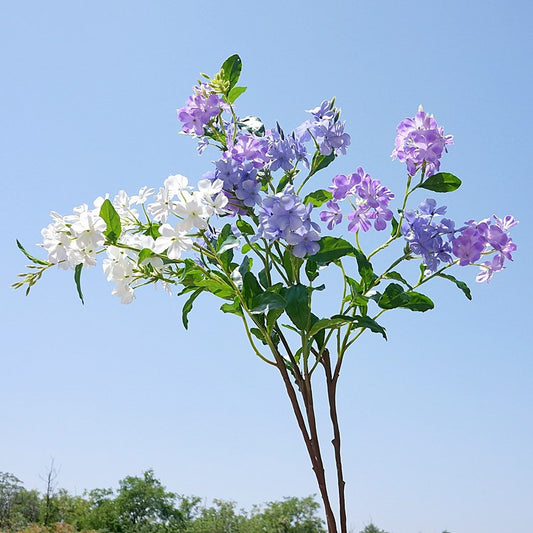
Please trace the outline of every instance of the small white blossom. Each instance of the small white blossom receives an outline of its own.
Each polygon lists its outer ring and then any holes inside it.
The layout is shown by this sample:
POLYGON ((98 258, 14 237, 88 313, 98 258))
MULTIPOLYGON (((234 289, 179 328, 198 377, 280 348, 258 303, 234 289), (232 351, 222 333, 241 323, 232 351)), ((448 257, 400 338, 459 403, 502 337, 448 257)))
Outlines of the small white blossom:
POLYGON ((170 259, 179 259, 183 251, 189 250, 192 248, 193 242, 191 238, 187 236, 180 223, 178 223, 173 227, 169 224, 164 224, 160 226, 159 231, 161 236, 156 239, 154 249, 155 253, 161 253, 167 250, 167 257, 170 259))

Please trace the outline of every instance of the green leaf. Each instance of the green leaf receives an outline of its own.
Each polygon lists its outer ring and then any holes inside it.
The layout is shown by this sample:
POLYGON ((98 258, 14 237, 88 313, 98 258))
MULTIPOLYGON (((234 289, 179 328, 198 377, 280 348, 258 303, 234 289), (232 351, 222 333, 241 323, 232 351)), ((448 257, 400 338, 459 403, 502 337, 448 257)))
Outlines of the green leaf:
POLYGON ((253 298, 264 291, 263 290, 255 277, 252 272, 247 272, 243 277, 243 286, 242 293, 244 297, 246 303, 248 307, 252 307, 253 298))
POLYGON ((291 179, 291 174, 289 173, 285 173, 281 178, 276 189, 276 193, 278 193, 284 190, 286 185, 288 184, 291 179))
POLYGON ((338 327, 341 325, 346 323, 346 321, 343 317, 339 317, 335 318, 326 318, 320 319, 313 323, 308 333, 309 336, 313 336, 320 331, 325 329, 329 329, 334 327, 338 327))
POLYGON ((459 280, 453 276, 448 274, 440 273, 437 276, 447 279, 455 284, 459 289, 463 291, 463 292, 467 298, 467 299, 472 300, 472 297, 470 289, 465 282, 459 280))
POLYGON ((182 321, 185 329, 188 329, 188 315, 193 308, 193 304, 196 298, 203 292, 204 288, 199 288, 194 291, 188 299, 183 306, 182 313, 182 321))
POLYGON ((341 315, 335 315, 330 318, 334 319, 337 318, 342 319, 346 322, 350 322, 354 324, 356 328, 365 328, 375 333, 379 333, 387 340, 386 332, 385 328, 380 325, 373 319, 367 316, 363 316, 357 315, 353 316, 341 315))
POLYGON ((424 312, 434 308, 434 304, 430 298, 418 292, 405 292, 403 288, 399 284, 391 283, 385 290, 377 302, 379 307, 383 309, 405 308, 413 311, 424 312))
POLYGON ((204 279, 197 282, 197 287, 208 291, 218 297, 224 299, 230 300, 234 298, 235 294, 234 288, 230 286, 224 281, 216 279, 204 279))
POLYGON ((319 207, 325 203, 333 198, 332 193, 326 190, 320 189, 309 194, 304 198, 303 203, 306 204, 311 203, 315 207, 319 207))
POLYGON ((233 87, 229 93, 227 99, 228 97, 228 102, 231 104, 237 100, 242 93, 246 91, 247 87, 233 87))
POLYGON ((238 228, 243 234, 248 235, 254 235, 256 232, 252 226, 247 222, 241 219, 240 219, 238 220, 237 220, 236 224, 238 228))
POLYGON ((398 307, 402 307, 409 303, 409 295, 404 291, 403 287, 395 283, 391 283, 385 290, 378 302, 378 306, 383 309, 393 309, 398 307))
POLYGON ((253 327, 251 329, 250 327, 250 332, 258 339, 260 340, 262 344, 266 345, 268 344, 266 339, 264 335, 261 331, 260 329, 253 327))
POLYGON ((305 271, 308 278, 310 282, 314 281, 319 275, 318 270, 318 266, 315 260, 311 257, 311 258, 307 259, 305 266, 305 271))
POLYGON ((396 236, 399 224, 395 217, 393 216, 391 223, 392 228, 391 231, 391 235, 392 237, 396 236))
POLYGON ((427 296, 417 292, 409 292, 408 294, 410 299, 407 305, 403 306, 403 307, 413 311, 422 312, 433 309, 434 305, 433 301, 427 296))
POLYGON ((407 286, 407 287, 411 289, 412 287, 398 272, 394 271, 390 271, 382 277, 385 279, 392 279, 400 282, 407 286))
POLYGON ((229 235, 220 245, 219 249, 217 251, 217 255, 221 255, 225 252, 229 250, 239 246, 239 240, 233 235, 229 235))
POLYGON ((326 265, 343 257, 349 255, 354 255, 355 249, 351 244, 343 239, 329 236, 325 236, 319 240, 320 249, 312 258, 317 265, 326 265))
POLYGON ((144 233, 144 235, 150 236, 154 239, 156 239, 161 236, 159 230, 159 229, 161 225, 162 224, 151 222, 150 221, 144 233))
POLYGON ((122 231, 120 217, 113 206, 109 199, 106 199, 103 203, 100 210, 99 215, 106 223, 106 229, 103 233, 109 243, 116 243, 122 231))
POLYGON ((283 290, 282 295, 287 302, 285 310, 287 314, 296 327, 302 330, 306 330, 309 326, 310 317, 309 298, 307 289, 308 288, 301 284, 297 284, 283 290))
POLYGON ((231 303, 224 303, 220 308, 222 312, 227 313, 231 313, 242 317, 243 315, 242 308, 238 299, 239 298, 235 298, 235 300, 231 303))
POLYGON ((84 304, 84 300, 81 287, 81 273, 83 268, 83 264, 81 263, 77 265, 76 265, 75 269, 74 278, 78 294, 82 304, 84 304))
POLYGON ((229 94, 231 90, 235 86, 239 79, 242 67, 242 62, 240 57, 236 53, 227 59, 223 64, 221 70, 223 73, 224 79, 229 82, 229 88, 226 94, 229 94))
POLYGON ((368 329, 373 332, 381 334, 386 341, 387 339, 386 332, 385 328, 380 325, 373 319, 367 316, 359 316, 354 316, 354 321, 359 328, 364 328, 368 329))
POLYGON ((359 274, 361 275, 362 281, 366 290, 370 288, 377 277, 374 273, 373 269, 371 264, 366 257, 360 250, 354 249, 353 253, 355 256, 357 261, 359 274))
POLYGON ((29 254, 18 240, 16 240, 17 245, 18 247, 27 258, 35 264, 46 266, 50 264, 48 261, 42 260, 35 257, 29 254))
POLYGON ((323 155, 317 150, 314 155, 313 158, 310 171, 306 179, 310 177, 320 170, 326 168, 329 164, 335 160, 335 154, 333 150, 329 155, 323 155))
POLYGON ((297 275, 302 265, 304 260, 293 255, 290 250, 286 249, 283 254, 282 259, 282 263, 285 271, 288 277, 292 281, 297 279, 297 275))
POLYGON ((419 187, 435 192, 451 192, 457 190, 461 184, 461 180, 452 174, 448 173, 441 172, 428 177, 421 185, 420 183, 419 187))
POLYGON ((267 313, 266 318, 267 332, 268 330, 269 334, 272 332, 273 328, 276 323, 277 319, 283 314, 283 309, 273 309, 267 313))
POLYGON ((273 310, 282 310, 286 308, 287 303, 284 298, 280 295, 274 292, 269 291, 265 291, 255 296, 252 300, 252 304, 251 313, 256 314, 264 314, 268 313, 273 310))
POLYGON ((153 251, 147 248, 143 248, 139 253, 138 261, 138 265, 141 265, 144 260, 154 255, 153 251))

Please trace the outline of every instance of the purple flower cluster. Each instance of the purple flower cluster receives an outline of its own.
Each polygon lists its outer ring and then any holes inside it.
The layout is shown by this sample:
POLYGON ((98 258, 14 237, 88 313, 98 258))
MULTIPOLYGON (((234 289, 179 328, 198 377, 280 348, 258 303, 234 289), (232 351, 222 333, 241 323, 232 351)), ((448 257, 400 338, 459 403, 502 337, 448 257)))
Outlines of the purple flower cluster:
POLYGON ((275 171, 280 168, 286 171, 291 170, 298 161, 302 161, 306 167, 310 167, 307 157, 307 151, 305 145, 293 134, 286 136, 279 126, 277 130, 268 130, 265 137, 269 142, 268 155, 270 162, 270 170, 275 171))
POLYGON ((260 191, 261 186, 257 179, 257 171, 262 168, 269 162, 268 152, 268 142, 264 138, 256 136, 250 133, 239 133, 235 140, 228 139, 229 146, 219 161, 215 162, 215 172, 212 179, 221 179, 223 183, 223 191, 228 198, 227 209, 235 213, 243 214, 247 212, 247 208, 251 208, 255 205, 261 203, 260 191))
POLYGON ((259 210, 259 222, 258 235, 270 241, 284 239, 288 245, 293 246, 292 251, 294 256, 302 258, 307 254, 312 255, 316 254, 320 248, 319 242, 320 237, 319 233, 320 229, 318 225, 311 221, 310 215, 312 208, 311 204, 304 205, 301 200, 293 191, 292 187, 288 186, 282 193, 264 198, 259 210))
POLYGON ((435 217, 446 214, 446 206, 438 207, 435 200, 427 199, 418 206, 417 211, 405 210, 401 228, 401 232, 408 244, 411 251, 416 254, 422 256, 422 260, 428 271, 434 272, 438 269, 441 262, 452 264, 452 243, 455 225, 453 221, 445 218, 439 221, 435 217))
POLYGON ((462 229, 460 235, 453 240, 453 253, 459 260, 459 264, 463 266, 477 262, 484 254, 496 253, 492 260, 484 262, 476 278, 477 282, 490 281, 495 273, 504 269, 505 259, 512 260, 512 254, 517 248, 508 234, 510 228, 519 223, 513 217, 509 215, 501 219, 494 215, 495 224, 491 224, 491 220, 487 219, 480 222, 468 221, 466 227, 462 229))
POLYGON ((183 132, 190 134, 194 134, 198 136, 204 135, 204 127, 223 110, 225 105, 221 97, 214 93, 209 85, 202 84, 198 87, 194 87, 194 93, 188 99, 184 107, 177 110, 178 118, 183 124, 183 132))
POLYGON ((447 146, 453 144, 453 135, 444 135, 444 128, 439 126, 433 117, 424 112, 421 105, 415 117, 403 120, 397 127, 397 136, 395 142, 395 148, 392 153, 391 157, 406 163, 409 175, 414 176, 425 163, 425 176, 431 176, 440 169, 440 159, 447 146))
POLYGON ((392 219, 393 213, 388 207, 390 200, 394 198, 394 194, 377 180, 373 179, 359 166, 354 174, 347 175, 338 175, 333 178, 333 184, 329 188, 334 198, 326 203, 327 210, 320 212, 320 219, 325 222, 330 230, 337 224, 341 222, 343 217, 341 209, 338 202, 348 199, 353 208, 347 217, 349 221, 348 230, 354 232, 361 230, 365 232, 369 230, 373 222, 375 230, 382 230, 386 228, 386 223, 392 219))
POLYGON ((295 130, 296 138, 301 142, 306 142, 313 138, 318 146, 319 152, 323 155, 329 155, 333 152, 335 155, 346 154, 346 150, 350 143, 350 135, 344 132, 345 123, 338 120, 340 111, 334 107, 333 101, 325 101, 318 107, 308 111, 313 117, 302 124, 295 130))

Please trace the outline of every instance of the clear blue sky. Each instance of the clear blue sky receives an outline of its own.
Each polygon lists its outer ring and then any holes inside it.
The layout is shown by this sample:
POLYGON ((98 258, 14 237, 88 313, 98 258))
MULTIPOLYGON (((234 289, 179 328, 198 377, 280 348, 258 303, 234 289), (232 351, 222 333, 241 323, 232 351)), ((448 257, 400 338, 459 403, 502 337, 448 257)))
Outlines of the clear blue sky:
POLYGON ((182 173, 194 181, 210 168, 210 156, 197 157, 193 140, 179 136, 175 110, 184 103, 200 71, 213 73, 227 56, 239 52, 245 64, 241 80, 249 90, 240 100, 239 113, 259 115, 270 126, 277 120, 289 130, 307 118, 303 111, 336 94, 353 141, 347 156, 337 161, 335 170, 349 172, 360 164, 398 194, 403 186, 403 167, 390 159, 396 124, 422 104, 456 137, 442 168, 463 178, 463 188, 446 198, 450 216, 458 221, 511 213, 521 222, 512 234, 519 247, 514 263, 487 286, 474 284, 475 268, 460 273, 474 287, 472 303, 450 284, 436 283, 429 292, 438 304, 430 314, 399 312, 384 316, 390 342, 365 334, 347 362, 341 380, 340 396, 350 526, 357 531, 371 520, 392 533, 439 533, 446 528, 454 533, 529 533, 532 529, 533 376, 529 268, 531 262, 531 72, 533 7, 527 1, 370 2, 256 2, 98 1, 2 2, 0 18, 1 88, 1 180, 4 197, 0 299, 0 470, 14 473, 30 488, 44 489, 41 479, 52 457, 60 470, 58 484, 74 492, 116 485, 120 478, 153 468, 168 488, 180 493, 235 500, 244 507, 289 495, 303 496, 316 492, 313 475, 278 375, 251 354, 236 318, 219 313, 217 303, 205 296, 198 301, 187 333, 180 325, 181 301, 150 289, 141 290, 134 305, 122 306, 112 295, 99 267, 84 274, 85 307, 78 302, 71 273, 55 270, 27 297, 9 287, 27 262, 14 246, 17 237, 29 248, 40 240, 40 229, 49 223, 49 210, 67 213, 76 205, 122 188, 134 194, 144 184, 158 187, 169 174, 182 173))

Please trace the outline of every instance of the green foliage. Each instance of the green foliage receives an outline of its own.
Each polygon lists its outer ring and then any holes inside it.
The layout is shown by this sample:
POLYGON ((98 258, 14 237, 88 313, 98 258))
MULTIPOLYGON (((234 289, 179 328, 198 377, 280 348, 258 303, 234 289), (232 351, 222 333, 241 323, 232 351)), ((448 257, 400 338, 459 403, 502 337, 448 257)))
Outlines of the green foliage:
POLYGON ((109 199, 106 199, 101 206, 99 214, 102 219, 106 222, 106 229, 103 233, 110 244, 115 244, 120 236, 122 231, 120 217, 109 199))
POLYGON ((373 523, 369 524, 359 533, 389 533, 384 530, 377 528, 373 523))
POLYGON ((251 512, 239 510, 234 502, 215 500, 211 506, 201 504, 201 498, 180 496, 168 491, 155 476, 151 469, 138 476, 128 476, 120 481, 118 490, 108 489, 95 489, 80 496, 73 496, 63 489, 53 492, 48 506, 45 495, 24 489, 20 481, 13 474, 0 473, 0 511, 4 520, 0 523, 0 533, 16 532, 23 533, 251 533, 325 533, 323 522, 319 517, 320 507, 313 497, 299 498, 286 498, 278 502, 270 502, 262 506, 254 506, 251 512), (49 526, 44 525, 45 510, 49 515, 49 526))
POLYGON ((83 264, 79 263, 81 264, 76 265, 75 269, 74 278, 78 294, 79 297, 82 303, 83 304, 84 304, 84 300, 82 291, 81 286, 81 273, 83 268, 83 264))
POLYGON ((458 189, 462 183, 461 180, 452 174, 448 173, 440 172, 427 178, 419 187, 435 192, 452 192, 458 189))
POLYGON ((4 472, 0 472, 0 527, 9 528, 12 524, 14 514, 13 509, 17 497, 22 489, 21 481, 12 474, 4 472))

